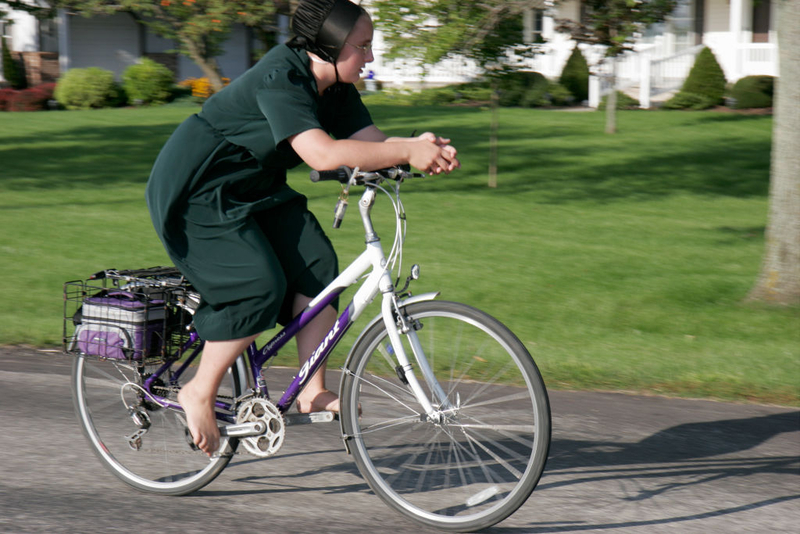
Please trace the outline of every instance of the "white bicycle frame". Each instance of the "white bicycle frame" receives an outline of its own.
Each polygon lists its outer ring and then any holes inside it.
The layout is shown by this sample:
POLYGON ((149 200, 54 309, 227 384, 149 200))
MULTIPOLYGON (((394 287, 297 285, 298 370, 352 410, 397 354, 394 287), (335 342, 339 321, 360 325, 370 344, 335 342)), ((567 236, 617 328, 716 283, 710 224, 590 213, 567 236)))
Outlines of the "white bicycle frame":
MULTIPOLYGON (((410 388, 428 418, 439 422, 442 411, 448 409, 447 396, 439 384, 424 354, 412 325, 406 325, 400 309, 410 303, 434 299, 439 293, 428 293, 402 300, 398 299, 391 279, 392 265, 388 261, 372 223, 370 214, 377 196, 378 184, 367 183, 358 205, 365 232, 366 248, 337 278, 310 303, 307 309, 312 309, 329 299, 332 294, 341 292, 342 288, 355 284, 366 272, 370 273, 355 294, 349 307, 349 323, 355 321, 380 292, 383 296, 380 315, 369 326, 382 319, 390 339, 397 361, 410 388), (434 407, 414 373, 413 368, 400 337, 401 333, 408 334, 414 358, 428 386, 435 395, 438 408, 434 407)), ((397 231, 391 256, 396 257, 402 254, 403 237, 400 231, 402 205, 395 204, 397 231)), ((332 339, 340 325, 337 323, 314 354, 327 350, 328 339, 332 339)))

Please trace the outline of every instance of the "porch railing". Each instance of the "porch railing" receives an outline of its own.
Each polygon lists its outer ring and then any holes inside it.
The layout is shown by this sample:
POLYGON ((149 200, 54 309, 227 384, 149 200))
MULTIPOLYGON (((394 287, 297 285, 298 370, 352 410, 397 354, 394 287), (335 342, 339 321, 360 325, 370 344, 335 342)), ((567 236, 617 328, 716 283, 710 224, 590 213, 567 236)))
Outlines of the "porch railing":
MULTIPOLYGON (((666 57, 652 58, 652 48, 644 47, 636 53, 630 53, 618 58, 617 71, 617 90, 623 90, 638 86, 640 107, 647 108, 651 106, 653 97, 673 91, 681 87, 695 61, 697 55, 706 45, 698 45, 666 57)), ((735 47, 735 69, 733 74, 736 79, 745 75, 778 75, 777 46, 771 43, 746 43, 735 47)), ((589 105, 594 108, 599 105, 601 98, 611 91, 611 63, 605 63, 596 67, 589 84, 589 105)))

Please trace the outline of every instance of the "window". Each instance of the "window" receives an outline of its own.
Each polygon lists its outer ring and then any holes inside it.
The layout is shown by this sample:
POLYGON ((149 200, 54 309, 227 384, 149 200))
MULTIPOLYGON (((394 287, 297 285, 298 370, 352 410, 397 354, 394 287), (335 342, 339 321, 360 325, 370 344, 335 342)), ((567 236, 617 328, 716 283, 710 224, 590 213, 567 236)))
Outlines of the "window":
POLYGON ((694 46, 694 37, 693 33, 694 23, 692 0, 679 0, 674 11, 668 18, 669 31, 674 35, 675 43, 675 52, 694 46))
POLYGON ((696 10, 696 3, 704 0, 678 0, 676 7, 663 23, 654 24, 645 29, 643 36, 643 43, 656 43, 661 39, 668 48, 663 53, 672 54, 691 47, 695 45, 698 37, 702 40, 702 34, 696 34, 697 29, 696 10))
POLYGON ((757 43, 765 43, 769 42, 770 19, 771 3, 769 0, 756 0, 753 2, 752 25, 752 42, 757 43))
POLYGON ((11 32, 11 28, 12 22, 5 20, 0 20, 0 34, 5 40, 10 49, 12 48, 11 40, 12 38, 11 32))
POLYGON ((39 51, 46 52, 58 52, 58 28, 55 20, 49 19, 39 21, 39 51))
POLYGON ((544 10, 540 9, 528 9, 524 11, 523 18, 523 41, 526 43, 537 43, 542 42, 543 23, 544 15, 544 10))

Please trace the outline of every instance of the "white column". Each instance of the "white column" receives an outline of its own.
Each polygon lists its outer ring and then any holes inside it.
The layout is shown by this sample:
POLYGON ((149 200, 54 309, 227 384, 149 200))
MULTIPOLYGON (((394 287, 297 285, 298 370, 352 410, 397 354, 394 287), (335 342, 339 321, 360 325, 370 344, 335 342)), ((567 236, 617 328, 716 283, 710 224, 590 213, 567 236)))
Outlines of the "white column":
POLYGON ((529 44, 533 42, 533 9, 527 7, 523 12, 523 43, 529 44))
POLYGON ((59 76, 63 75, 70 68, 69 27, 69 22, 67 12, 65 9, 58 9, 56 21, 57 21, 57 26, 59 46, 59 76))
POLYGON ((734 80, 740 78, 741 68, 741 52, 740 48, 743 25, 743 8, 744 0, 730 0, 729 5, 730 10, 729 15, 730 53, 732 56, 728 64, 732 66, 733 72, 729 74, 729 78, 734 80))
POLYGON ((648 50, 644 50, 639 53, 640 59, 640 68, 639 66, 640 79, 639 96, 640 108, 645 109, 649 109, 650 105, 651 81, 651 54, 649 48, 648 50))
POLYGON ((600 91, 600 78, 595 75, 590 75, 589 80, 589 90, 588 103, 589 107, 596 109, 599 107, 600 102, 601 98, 600 91))

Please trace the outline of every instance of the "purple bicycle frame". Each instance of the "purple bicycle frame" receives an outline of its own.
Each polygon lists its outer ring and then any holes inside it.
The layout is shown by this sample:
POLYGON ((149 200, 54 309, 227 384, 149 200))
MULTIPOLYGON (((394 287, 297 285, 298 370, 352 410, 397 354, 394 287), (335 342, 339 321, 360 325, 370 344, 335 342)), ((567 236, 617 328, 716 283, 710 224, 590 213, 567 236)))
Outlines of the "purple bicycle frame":
MULTIPOLYGON (((307 308, 292 320, 259 350, 254 341, 247 349, 247 353, 251 375, 258 390, 268 398, 268 390, 262 375, 262 368, 293 337, 344 291, 344 287, 335 289, 313 307, 307 308)), ((304 387, 306 381, 318 371, 352 324, 351 317, 353 306, 352 300, 335 322, 332 328, 304 364, 276 405, 280 413, 285 413, 290 407, 304 387)), ((151 387, 175 362, 167 362, 145 381, 143 387, 154 400, 164 406, 178 410, 183 410, 179 404, 153 393, 151 387)), ((173 375, 170 385, 175 385, 187 367, 195 360, 202 350, 203 346, 199 345, 194 350, 173 375)), ((188 350, 200 337, 193 330, 183 348, 182 352, 188 350)), ((233 416, 217 412, 217 419, 233 423, 233 416)), ((231 405, 217 401, 215 404, 217 408, 228 411, 233 410, 231 405)))

